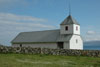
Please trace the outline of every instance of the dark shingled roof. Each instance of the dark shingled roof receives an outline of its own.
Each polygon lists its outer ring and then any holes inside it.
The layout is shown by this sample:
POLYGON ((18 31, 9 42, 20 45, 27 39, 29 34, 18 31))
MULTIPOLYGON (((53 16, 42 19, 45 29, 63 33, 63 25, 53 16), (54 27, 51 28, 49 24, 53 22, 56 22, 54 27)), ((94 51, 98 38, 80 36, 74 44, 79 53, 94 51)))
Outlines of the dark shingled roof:
POLYGON ((41 31, 27 32, 23 32, 18 35, 13 41, 12 39, 12 43, 29 43, 33 42, 31 43, 38 42, 58 42, 63 41, 61 42, 67 41, 65 42, 69 41, 72 36, 73 35, 67 35, 69 34, 63 35, 60 34, 60 30, 59 29, 57 30, 53 30, 41 31))
POLYGON ((67 23, 67 25, 71 24, 75 24, 79 25, 79 23, 70 15, 60 24, 62 25, 66 25, 67 23))

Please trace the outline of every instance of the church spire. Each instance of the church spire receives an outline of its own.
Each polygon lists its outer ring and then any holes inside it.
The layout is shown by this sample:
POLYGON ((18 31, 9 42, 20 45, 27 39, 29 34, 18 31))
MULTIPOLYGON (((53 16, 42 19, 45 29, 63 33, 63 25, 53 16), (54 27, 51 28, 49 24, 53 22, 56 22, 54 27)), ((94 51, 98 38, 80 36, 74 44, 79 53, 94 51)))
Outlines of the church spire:
POLYGON ((69 1, 69 15, 71 15, 71 5, 70 0, 69 1))

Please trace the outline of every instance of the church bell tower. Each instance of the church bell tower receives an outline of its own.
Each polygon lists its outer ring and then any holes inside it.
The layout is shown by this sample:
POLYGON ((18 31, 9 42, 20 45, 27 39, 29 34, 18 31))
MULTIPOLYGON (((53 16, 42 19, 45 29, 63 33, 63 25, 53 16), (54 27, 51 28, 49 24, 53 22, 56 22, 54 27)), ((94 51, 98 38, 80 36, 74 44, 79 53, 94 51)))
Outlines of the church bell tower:
POLYGON ((73 34, 80 35, 80 25, 70 14, 60 25, 60 34, 73 34))
MULTIPOLYGON (((82 50, 83 48, 83 41, 80 35, 80 25, 70 14, 60 25, 60 35, 65 37, 64 38, 64 39, 69 39, 69 41, 65 40, 67 41, 64 41, 65 50, 66 49, 77 49, 82 50), (71 36, 71 37, 70 38, 70 36, 71 36)), ((62 38, 62 39, 63 39, 63 38, 62 38)))

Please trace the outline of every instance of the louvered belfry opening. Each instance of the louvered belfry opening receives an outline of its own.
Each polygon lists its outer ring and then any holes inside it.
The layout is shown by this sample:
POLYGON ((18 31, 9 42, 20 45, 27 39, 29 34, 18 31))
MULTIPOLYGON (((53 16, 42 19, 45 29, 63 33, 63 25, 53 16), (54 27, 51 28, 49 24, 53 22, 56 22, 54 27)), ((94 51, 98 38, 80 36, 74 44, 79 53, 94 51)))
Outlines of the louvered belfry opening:
POLYGON ((57 43, 58 49, 63 49, 64 48, 63 43, 64 42, 59 42, 57 43))

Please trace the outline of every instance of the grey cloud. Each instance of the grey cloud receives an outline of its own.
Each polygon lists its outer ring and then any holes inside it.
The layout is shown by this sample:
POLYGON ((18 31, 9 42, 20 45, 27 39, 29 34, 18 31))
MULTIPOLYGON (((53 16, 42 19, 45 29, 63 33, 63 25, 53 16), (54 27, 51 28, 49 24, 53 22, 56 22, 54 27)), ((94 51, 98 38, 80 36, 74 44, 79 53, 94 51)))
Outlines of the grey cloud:
POLYGON ((88 36, 89 35, 93 35, 97 33, 96 32, 91 30, 89 31, 87 31, 88 36))
POLYGON ((84 35, 84 40, 85 42, 90 41, 100 41, 100 35, 98 34, 99 32, 91 30, 89 30, 88 32, 87 30, 85 37, 84 35))
POLYGON ((37 18, 30 16, 22 16, 9 13, 0 13, 0 20, 15 21, 30 21, 35 22, 33 21, 38 22, 47 22, 47 20, 45 19, 37 18))

